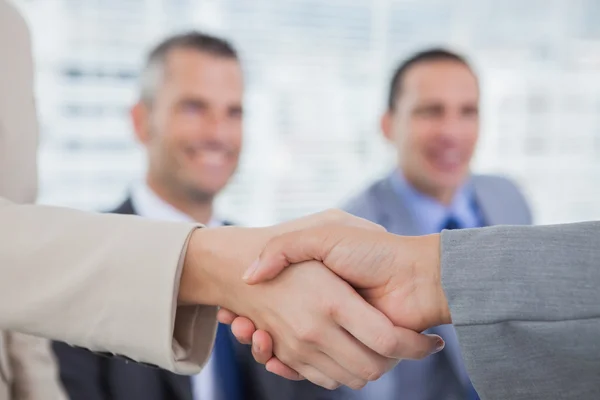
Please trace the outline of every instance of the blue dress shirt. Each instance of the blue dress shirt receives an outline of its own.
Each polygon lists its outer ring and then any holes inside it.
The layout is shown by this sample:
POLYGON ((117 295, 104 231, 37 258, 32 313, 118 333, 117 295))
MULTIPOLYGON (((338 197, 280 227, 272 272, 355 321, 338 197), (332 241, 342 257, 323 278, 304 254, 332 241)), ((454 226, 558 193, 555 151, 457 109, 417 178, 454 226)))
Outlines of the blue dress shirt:
POLYGON ((462 228, 473 228, 485 226, 481 213, 475 201, 472 185, 468 182, 460 187, 453 199, 450 205, 445 205, 433 198, 420 192, 407 182, 402 173, 398 171, 394 171, 389 177, 391 184, 398 196, 402 198, 404 204, 406 204, 417 223, 417 227, 422 235, 431 234, 440 232, 445 223, 450 217, 454 217, 462 228))

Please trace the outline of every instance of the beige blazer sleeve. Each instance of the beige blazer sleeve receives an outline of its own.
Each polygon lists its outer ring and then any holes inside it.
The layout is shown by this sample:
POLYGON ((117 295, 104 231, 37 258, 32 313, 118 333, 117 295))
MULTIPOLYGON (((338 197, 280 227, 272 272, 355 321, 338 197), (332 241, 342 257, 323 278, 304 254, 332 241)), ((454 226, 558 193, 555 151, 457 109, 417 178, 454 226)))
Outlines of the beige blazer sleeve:
POLYGON ((188 238, 197 225, 153 221, 134 216, 95 214, 44 206, 18 205, 0 199, 0 329, 19 331, 62 341, 96 351, 113 353, 185 374, 197 374, 209 355, 216 329, 216 309, 212 307, 177 307, 178 286, 188 238))
POLYGON ((3 359, 0 363, 2 370, 2 377, 6 388, 4 396, 13 400, 62 400, 67 398, 60 381, 56 362, 48 340, 41 338, 13 332, 0 333, 0 355, 3 359))
POLYGON ((465 362, 472 382, 482 399, 534 400, 539 399, 600 399, 600 346, 597 341, 600 327, 600 221, 558 225, 530 226, 500 226, 487 228, 444 231, 442 235, 442 280, 465 362))

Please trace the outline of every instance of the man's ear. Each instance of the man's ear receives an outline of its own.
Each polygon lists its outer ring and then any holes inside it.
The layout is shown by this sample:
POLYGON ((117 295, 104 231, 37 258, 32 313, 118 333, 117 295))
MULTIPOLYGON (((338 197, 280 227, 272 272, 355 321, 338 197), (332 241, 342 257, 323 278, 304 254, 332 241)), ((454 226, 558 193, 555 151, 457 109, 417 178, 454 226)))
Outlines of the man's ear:
POLYGON ((130 110, 130 115, 136 138, 140 143, 145 144, 149 143, 150 137, 149 115, 150 113, 147 105, 140 101, 138 101, 130 110))
POLYGON ((392 128, 392 117, 393 119, 392 111, 388 110, 382 115, 380 123, 381 130, 384 136, 388 141, 393 142, 394 140, 392 128))

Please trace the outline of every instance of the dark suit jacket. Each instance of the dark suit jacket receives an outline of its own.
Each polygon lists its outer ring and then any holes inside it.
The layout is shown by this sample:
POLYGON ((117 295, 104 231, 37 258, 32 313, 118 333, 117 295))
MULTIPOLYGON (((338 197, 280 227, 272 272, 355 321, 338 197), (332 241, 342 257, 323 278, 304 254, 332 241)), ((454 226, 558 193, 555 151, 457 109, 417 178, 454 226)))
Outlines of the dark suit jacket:
MULTIPOLYGON (((190 377, 172 373, 168 371, 118 359, 107 358, 95 354, 85 349, 72 347, 64 343, 54 342, 53 347, 59 363, 61 379, 70 398, 76 400, 194 400, 190 377)), ((136 214, 130 199, 127 199, 121 206, 110 212, 120 214, 136 214)), ((231 344, 234 339, 228 327, 228 335, 231 344)), ((244 382, 232 382, 231 385, 242 385, 244 382)), ((239 392, 243 393, 244 389, 240 386, 239 392)), ((225 400, 243 400, 243 398, 225 400)))

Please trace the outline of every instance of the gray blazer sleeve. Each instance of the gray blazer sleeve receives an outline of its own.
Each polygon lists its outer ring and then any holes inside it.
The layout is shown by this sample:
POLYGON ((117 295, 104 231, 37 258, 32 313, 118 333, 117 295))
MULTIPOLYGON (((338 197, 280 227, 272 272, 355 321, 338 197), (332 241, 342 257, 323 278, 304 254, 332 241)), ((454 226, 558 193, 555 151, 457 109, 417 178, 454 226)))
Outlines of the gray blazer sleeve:
POLYGON ((533 227, 521 226, 504 226, 479 229, 448 231, 442 232, 442 279, 465 361, 473 384, 483 399, 600 399, 600 222, 533 227))

